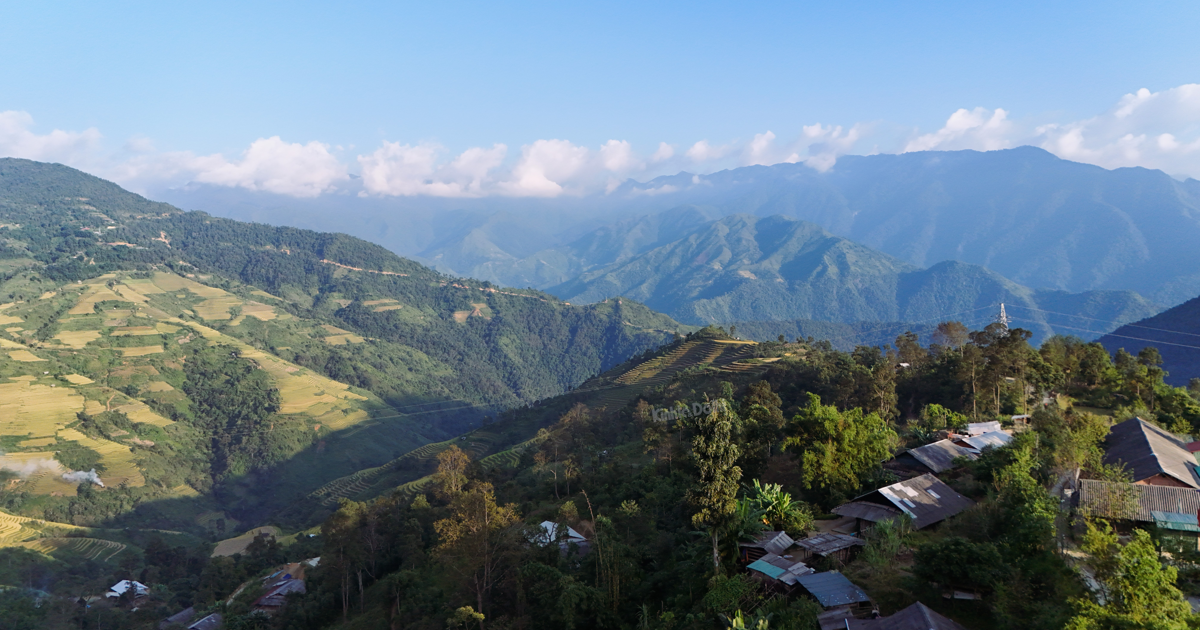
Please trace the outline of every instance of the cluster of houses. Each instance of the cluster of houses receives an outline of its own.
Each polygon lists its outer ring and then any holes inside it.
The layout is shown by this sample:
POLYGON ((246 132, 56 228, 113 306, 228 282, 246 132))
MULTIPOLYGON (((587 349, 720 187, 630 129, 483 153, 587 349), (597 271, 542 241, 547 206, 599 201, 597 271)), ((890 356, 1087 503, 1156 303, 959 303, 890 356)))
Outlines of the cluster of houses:
MULTIPOLYGON (((933 527, 975 505, 936 477, 964 461, 979 458, 985 448, 1006 446, 1013 440, 1011 433, 1002 429, 999 422, 971 423, 964 434, 946 433, 938 441, 906 451, 884 465, 903 480, 867 493, 833 509, 841 518, 827 531, 796 541, 785 532, 763 532, 756 540, 741 544, 742 562, 749 574, 774 591, 807 594, 825 609, 820 617, 821 629, 890 630, 962 630, 961 626, 918 603, 890 616, 882 618, 865 592, 838 571, 817 572, 810 566, 825 558, 834 558, 844 565, 865 545, 860 535, 881 522, 905 516, 915 530, 933 527)), ((1104 464, 1123 467, 1132 479, 1125 483, 1081 478, 1078 470, 1062 491, 1080 513, 1108 519, 1120 528, 1144 527, 1154 529, 1165 553, 1200 552, 1200 442, 1176 436, 1138 417, 1113 425, 1104 443, 1104 464)), ((975 599, 977 594, 949 590, 945 596, 960 599, 975 599)), ((1013 417, 1018 429, 1029 417, 1013 417)))
MULTIPOLYGON (((943 438, 930 444, 909 450, 888 462, 887 467, 903 480, 859 496, 832 511, 840 517, 829 530, 795 541, 785 532, 765 532, 754 541, 741 544, 743 565, 751 576, 777 592, 807 594, 825 610, 819 617, 822 630, 843 629, 868 630, 964 630, 962 626, 918 602, 890 616, 882 617, 868 595, 841 573, 834 570, 818 572, 810 566, 823 559, 837 559, 836 565, 848 563, 865 544, 861 534, 881 522, 904 517, 916 531, 931 527, 970 508, 975 502, 956 492, 936 476, 956 466, 963 459, 977 459, 985 448, 1004 446, 1013 440, 1011 434, 1003 430, 998 422, 970 424, 965 434, 945 433, 943 438)), ((950 597, 971 598, 975 595, 950 591, 950 597)))
MULTIPOLYGON (((321 558, 317 557, 304 561, 285 565, 261 580, 264 593, 251 604, 251 613, 269 616, 279 611, 286 603, 288 594, 306 594, 305 579, 305 569, 317 567, 321 558)), ((201 617, 194 608, 190 607, 160 622, 159 630, 182 628, 189 630, 220 630, 223 626, 224 621, 220 612, 201 617)), ((248 582, 234 592, 227 603, 231 603, 235 597, 252 583, 248 582)))

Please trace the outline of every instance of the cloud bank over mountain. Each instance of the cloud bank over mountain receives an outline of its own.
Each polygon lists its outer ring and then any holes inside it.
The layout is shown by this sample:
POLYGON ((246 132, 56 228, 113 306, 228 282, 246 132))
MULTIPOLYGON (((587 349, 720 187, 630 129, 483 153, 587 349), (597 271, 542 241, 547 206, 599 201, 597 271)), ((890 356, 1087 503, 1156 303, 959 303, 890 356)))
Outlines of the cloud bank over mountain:
POLYGON ((1025 145, 1039 146, 1062 158, 1111 168, 1137 166, 1162 170, 1174 176, 1200 178, 1200 84, 1188 84, 1156 92, 1144 88, 1123 96, 1105 112, 1082 120, 1034 120, 1000 108, 961 108, 950 114, 942 128, 932 131, 901 127, 894 121, 868 121, 845 125, 817 123, 801 126, 799 133, 783 138, 770 129, 724 143, 701 139, 686 147, 662 142, 656 147, 637 147, 615 138, 593 148, 564 139, 537 139, 514 150, 504 144, 472 147, 457 153, 435 142, 406 143, 384 140, 375 148, 364 152, 315 140, 297 143, 277 136, 258 138, 237 155, 157 150, 152 139, 135 136, 113 151, 99 129, 36 131, 34 116, 24 111, 0 111, 0 155, 63 163, 107 177, 135 190, 146 191, 199 183, 310 198, 353 188, 365 196, 510 197, 553 197, 613 190, 624 178, 642 179, 682 171, 704 174, 738 166, 801 162, 821 172, 834 168, 841 155, 964 149, 993 150, 1025 145), (361 186, 347 186, 352 177, 361 177, 361 186))

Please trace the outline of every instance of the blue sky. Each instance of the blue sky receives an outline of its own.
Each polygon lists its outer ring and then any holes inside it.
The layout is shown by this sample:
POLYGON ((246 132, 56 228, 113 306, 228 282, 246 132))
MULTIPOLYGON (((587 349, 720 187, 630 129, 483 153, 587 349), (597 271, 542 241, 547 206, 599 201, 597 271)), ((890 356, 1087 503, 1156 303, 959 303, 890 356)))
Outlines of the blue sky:
POLYGON ((375 194, 559 194, 594 189, 615 178, 789 160, 829 169, 841 153, 1041 145, 1065 157, 1112 167, 1138 164, 1200 178, 1200 145, 1193 147, 1200 119, 1200 47, 1194 44, 1200 9, 1197 3, 944 3, 440 3, 9 3, 0 6, 0 100, 0 154, 66 162, 144 189, 191 180, 308 195, 329 192, 349 173, 362 174, 375 194), (1119 115, 1127 94, 1138 102, 1136 115, 1119 115), (280 184, 293 170, 302 181, 280 184))

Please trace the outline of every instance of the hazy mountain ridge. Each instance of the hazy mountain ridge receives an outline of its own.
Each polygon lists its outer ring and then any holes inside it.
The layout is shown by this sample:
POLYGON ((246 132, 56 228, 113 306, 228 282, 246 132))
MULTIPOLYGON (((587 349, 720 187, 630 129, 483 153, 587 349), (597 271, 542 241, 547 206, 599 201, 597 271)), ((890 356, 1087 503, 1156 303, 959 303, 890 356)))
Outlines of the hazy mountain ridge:
POLYGON ((924 270, 831 234, 814 224, 779 216, 763 218, 737 214, 708 224, 679 240, 620 263, 591 272, 549 290, 571 302, 594 301, 621 295, 638 300, 679 320, 693 324, 806 320, 837 322, 915 322, 959 318, 992 317, 1001 301, 1021 309, 1013 313, 1040 337, 1050 334, 1058 316, 1045 311, 1125 322, 1158 311, 1156 306, 1130 291, 1071 293, 1026 288, 980 266, 945 261, 924 270))
POLYGON ((981 265, 1026 286, 1067 290, 1133 290, 1161 304, 1177 304, 1200 292, 1200 255, 1191 244, 1200 241, 1200 180, 1177 181, 1159 171, 1137 168, 1107 169, 1063 160, 1033 146, 992 152, 960 151, 843 157, 825 174, 801 164, 745 167, 706 175, 681 173, 644 182, 628 181, 607 195, 552 199, 364 199, 343 195, 309 201, 206 187, 164 192, 166 198, 193 208, 200 199, 203 207, 224 215, 325 229, 343 230, 438 266, 444 272, 477 277, 507 285, 548 288, 601 265, 651 249, 661 241, 636 238, 640 218, 694 205, 708 220, 738 213, 766 216, 778 214, 813 222, 833 233, 922 267, 950 259, 981 265), (624 233, 629 240, 605 238, 624 233))

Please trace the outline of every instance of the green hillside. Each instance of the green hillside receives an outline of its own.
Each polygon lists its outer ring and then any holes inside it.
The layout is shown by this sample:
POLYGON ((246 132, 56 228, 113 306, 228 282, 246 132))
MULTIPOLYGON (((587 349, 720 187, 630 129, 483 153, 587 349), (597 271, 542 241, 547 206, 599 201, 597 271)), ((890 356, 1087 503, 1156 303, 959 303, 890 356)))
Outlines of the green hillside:
POLYGON ((1058 314, 1079 315, 1105 321, 1112 327, 1157 312, 1157 306, 1130 291, 1095 291, 1078 294, 1026 288, 982 267, 958 262, 942 262, 924 270, 829 233, 814 224, 779 216, 762 218, 746 215, 734 215, 704 225, 684 237, 637 256, 590 272, 549 290, 573 302, 589 302, 623 294, 684 322, 699 324, 758 321, 816 320, 830 322, 936 322, 947 318, 992 317, 1001 302, 1023 308, 1013 314, 1040 339, 1060 331, 1071 335, 1076 330, 1056 329, 1058 314))
POLYGON ((73 169, 22 160, 0 159, 0 388, 5 390, 6 421, 0 423, 4 468, 23 471, 5 506, 17 513, 80 524, 100 524, 137 509, 139 524, 200 530, 251 524, 339 477, 388 462, 424 444, 448 439, 510 408, 560 394, 600 372, 670 340, 680 325, 631 301, 575 307, 544 294, 447 277, 353 237, 229 221, 156 203, 73 169), (109 490, 81 499, 63 473, 94 469, 109 490))

